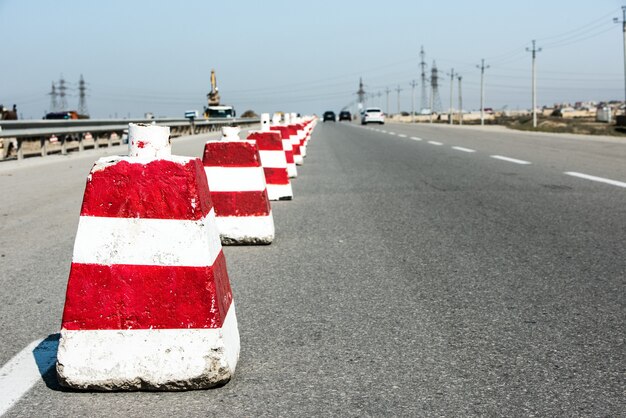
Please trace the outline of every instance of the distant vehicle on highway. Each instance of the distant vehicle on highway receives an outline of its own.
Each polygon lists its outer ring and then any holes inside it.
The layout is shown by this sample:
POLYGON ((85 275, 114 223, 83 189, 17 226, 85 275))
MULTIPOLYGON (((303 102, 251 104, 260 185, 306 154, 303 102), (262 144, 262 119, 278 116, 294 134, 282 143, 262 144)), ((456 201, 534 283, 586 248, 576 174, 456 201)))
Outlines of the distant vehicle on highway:
POLYGON ((44 118, 45 119, 66 119, 64 120, 70 119, 74 120, 75 119, 89 119, 89 115, 82 115, 77 112, 72 110, 73 111, 53 112, 47 113, 44 118))
POLYGON ((236 112, 233 106, 225 105, 220 105, 216 106, 209 106, 205 107, 204 114, 204 118, 232 118, 236 117, 236 112))
POLYGON ((361 124, 365 125, 368 123, 374 123, 385 124, 385 116, 380 108, 376 108, 370 107, 371 108, 366 108, 362 115, 361 124))
POLYGON ((336 114, 332 111, 326 111, 323 115, 323 122, 330 121, 336 122, 336 114))
POLYGON ((346 121, 351 121, 352 117, 350 112, 344 110, 339 113, 339 121, 348 120, 346 121))

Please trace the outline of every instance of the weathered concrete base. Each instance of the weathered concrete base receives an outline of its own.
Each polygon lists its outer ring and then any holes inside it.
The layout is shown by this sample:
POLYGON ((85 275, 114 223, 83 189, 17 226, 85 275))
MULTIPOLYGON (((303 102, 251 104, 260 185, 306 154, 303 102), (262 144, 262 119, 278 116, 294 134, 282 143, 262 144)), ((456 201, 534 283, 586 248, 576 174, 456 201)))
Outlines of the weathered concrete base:
POLYGON ((294 155, 294 161, 297 166, 299 165, 303 165, 303 159, 302 155, 294 155))
POLYGON ((250 216, 240 217, 234 216, 220 217, 216 217, 216 222, 220 236, 222 245, 255 245, 271 244, 275 235, 275 230, 272 213, 266 216, 250 216))
POLYGON ((115 330, 61 331, 56 367, 59 383, 66 387, 85 390, 182 390, 205 389, 226 383, 233 377, 239 356, 240 343, 234 301, 230 306, 222 327, 218 329, 115 330))
POLYGON ((268 198, 271 201, 285 200, 289 200, 293 199, 293 192, 291 184, 286 184, 282 185, 278 184, 267 184, 267 188, 268 198))

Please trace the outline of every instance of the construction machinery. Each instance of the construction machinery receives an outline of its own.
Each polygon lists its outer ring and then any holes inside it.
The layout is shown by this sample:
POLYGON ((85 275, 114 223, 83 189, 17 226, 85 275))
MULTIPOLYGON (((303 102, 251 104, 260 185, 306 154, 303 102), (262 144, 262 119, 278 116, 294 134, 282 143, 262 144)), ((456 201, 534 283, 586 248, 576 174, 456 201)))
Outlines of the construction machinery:
POLYGON ((208 106, 205 106, 204 111, 204 118, 224 118, 235 117, 236 115, 235 109, 229 105, 221 105, 220 100, 219 89, 217 85, 215 70, 213 68, 211 71, 211 91, 207 95, 208 106))

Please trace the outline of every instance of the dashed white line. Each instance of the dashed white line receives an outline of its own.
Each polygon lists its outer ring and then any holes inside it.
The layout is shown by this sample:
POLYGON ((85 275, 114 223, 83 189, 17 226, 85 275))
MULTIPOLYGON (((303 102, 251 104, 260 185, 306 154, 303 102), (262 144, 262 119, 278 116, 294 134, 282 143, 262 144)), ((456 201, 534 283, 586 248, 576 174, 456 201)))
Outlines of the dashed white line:
POLYGON ((412 137, 409 138, 416 141, 422 141, 422 138, 412 136, 412 137))
POLYGON ((30 390, 32 386, 42 379, 42 375, 50 369, 54 364, 56 359, 58 344, 58 340, 45 340, 41 339, 33 342, 16 355, 0 369, 0 416, 6 412, 30 390))
POLYGON ((399 134, 398 136, 402 138, 407 138, 407 135, 403 134, 399 134))
POLYGON ((496 155, 491 155, 491 158, 497 159, 522 165, 527 165, 532 164, 531 162, 512 158, 504 156, 496 155))
POLYGON ((383 133, 387 133, 387 131, 386 130, 382 130, 379 132, 383 133))
POLYGON ((394 132, 388 132, 389 135, 394 135, 395 137, 396 133, 394 132))
POLYGON ((442 146, 443 144, 443 143, 435 141, 428 141, 429 144, 438 146, 442 146))
POLYGON ((475 150, 467 148, 456 146, 451 147, 456 150, 468 153, 472 153, 476 152, 475 150))
POLYGON ((608 184, 624 188, 626 188, 626 182, 623 182, 609 179, 576 172, 565 172, 566 175, 568 175, 589 180, 608 184))

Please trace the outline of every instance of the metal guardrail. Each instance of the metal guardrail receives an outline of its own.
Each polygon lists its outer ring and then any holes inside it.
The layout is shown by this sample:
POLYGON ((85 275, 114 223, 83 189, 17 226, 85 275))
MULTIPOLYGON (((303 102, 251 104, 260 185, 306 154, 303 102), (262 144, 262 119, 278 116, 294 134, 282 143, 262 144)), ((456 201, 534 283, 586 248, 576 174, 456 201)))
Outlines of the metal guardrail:
POLYGON ((248 125, 261 123, 259 118, 220 118, 192 120, 180 118, 162 118, 158 119, 117 119, 51 120, 0 121, 0 141, 2 145, 0 149, 0 160, 12 157, 13 152, 18 159, 23 159, 26 154, 46 156, 48 153, 59 152, 64 155, 71 150, 81 151, 87 148, 97 148, 121 143, 129 123, 142 123, 169 126, 172 137, 204 133, 217 130, 223 126, 236 125, 248 125), (39 147, 34 149, 31 145, 39 143, 39 147), (26 144, 30 145, 27 150, 26 144))

